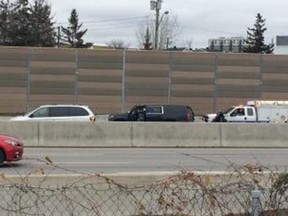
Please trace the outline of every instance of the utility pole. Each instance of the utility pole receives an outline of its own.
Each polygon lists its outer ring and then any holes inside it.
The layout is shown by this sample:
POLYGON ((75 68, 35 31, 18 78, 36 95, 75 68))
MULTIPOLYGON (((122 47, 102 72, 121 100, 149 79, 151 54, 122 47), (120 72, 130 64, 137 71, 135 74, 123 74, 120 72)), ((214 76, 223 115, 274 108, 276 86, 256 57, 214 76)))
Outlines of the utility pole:
POLYGON ((155 29, 155 48, 157 51, 158 47, 158 39, 159 23, 159 14, 161 7, 161 5, 162 1, 160 0, 158 0, 156 4, 157 5, 156 8, 156 14, 155 29))
POLYGON ((151 10, 155 10, 156 12, 155 29, 154 49, 158 49, 158 39, 159 27, 163 18, 164 15, 170 13, 167 11, 165 11, 162 15, 160 20, 159 21, 160 12, 162 4, 162 0, 155 0, 157 1, 151 0, 150 3, 150 8, 151 10))

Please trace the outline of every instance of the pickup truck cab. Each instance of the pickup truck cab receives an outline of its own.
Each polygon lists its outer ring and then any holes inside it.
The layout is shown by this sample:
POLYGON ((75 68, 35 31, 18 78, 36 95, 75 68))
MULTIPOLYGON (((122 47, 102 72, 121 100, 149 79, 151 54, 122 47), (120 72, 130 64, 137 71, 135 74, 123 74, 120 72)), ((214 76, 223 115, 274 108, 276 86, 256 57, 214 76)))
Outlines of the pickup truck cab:
POLYGON ((237 107, 232 107, 225 112, 224 116, 228 122, 256 122, 257 116, 255 107, 249 106, 239 106, 237 107))
POLYGON ((255 122, 256 120, 256 112, 255 107, 249 106, 232 106, 227 110, 222 113, 221 111, 216 114, 205 114, 202 118, 203 121, 210 122, 255 122), (224 119, 217 118, 220 116, 218 115, 223 115, 224 119))
POLYGON ((192 109, 190 106, 178 105, 134 105, 136 106, 132 107, 130 111, 126 113, 114 114, 109 115, 108 120, 111 121, 185 121, 190 122, 194 121, 194 114, 192 109))

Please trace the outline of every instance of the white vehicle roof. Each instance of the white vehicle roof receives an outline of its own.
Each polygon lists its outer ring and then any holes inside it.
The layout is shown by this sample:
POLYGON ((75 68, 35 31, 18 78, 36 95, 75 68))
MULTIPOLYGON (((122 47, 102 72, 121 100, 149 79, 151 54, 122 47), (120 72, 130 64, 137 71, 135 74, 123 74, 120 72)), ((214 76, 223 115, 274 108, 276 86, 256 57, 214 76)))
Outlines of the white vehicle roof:
POLYGON ((67 107, 89 107, 87 105, 73 104, 48 104, 44 105, 41 105, 37 108, 42 107, 64 107, 62 106, 67 107))

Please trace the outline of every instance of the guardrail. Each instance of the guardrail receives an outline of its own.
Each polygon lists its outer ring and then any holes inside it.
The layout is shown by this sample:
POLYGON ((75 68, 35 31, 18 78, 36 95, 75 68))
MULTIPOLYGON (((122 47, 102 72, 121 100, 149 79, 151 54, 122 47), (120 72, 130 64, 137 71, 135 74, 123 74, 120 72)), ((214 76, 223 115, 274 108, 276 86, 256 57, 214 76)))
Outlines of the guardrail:
POLYGON ((187 123, 165 122, 97 122, 93 123, 71 122, 18 122, 0 121, 0 133, 5 134, 13 135, 23 139, 25 146, 38 147, 134 147, 288 147, 288 132, 287 134, 288 124, 254 124, 208 123, 187 123))

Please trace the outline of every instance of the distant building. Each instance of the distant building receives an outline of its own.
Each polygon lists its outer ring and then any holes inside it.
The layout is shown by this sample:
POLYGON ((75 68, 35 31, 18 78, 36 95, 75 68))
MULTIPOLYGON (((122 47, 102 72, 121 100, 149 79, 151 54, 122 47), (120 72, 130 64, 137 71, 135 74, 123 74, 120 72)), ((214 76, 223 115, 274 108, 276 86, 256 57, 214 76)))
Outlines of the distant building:
POLYGON ((93 43, 93 46, 92 44, 91 49, 110 49, 107 44, 101 43, 93 43))
POLYGON ((247 45, 245 42, 243 37, 232 37, 228 38, 222 37, 220 37, 216 39, 209 39, 208 42, 208 47, 210 51, 223 52, 233 52, 235 53, 242 52, 244 46, 245 48, 247 45))
POLYGON ((278 55, 284 54, 288 54, 288 36, 276 36, 276 46, 274 48, 274 54, 280 54, 278 55))

